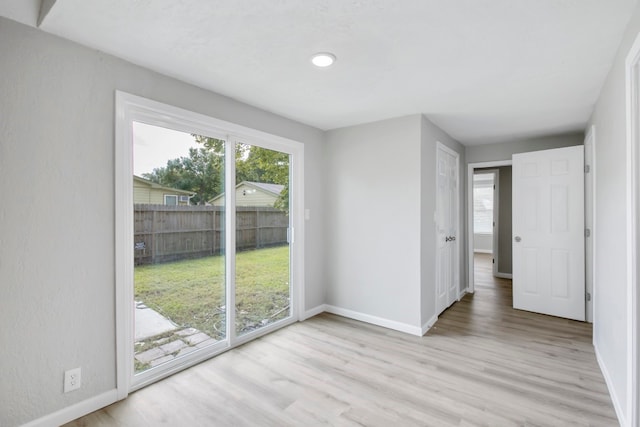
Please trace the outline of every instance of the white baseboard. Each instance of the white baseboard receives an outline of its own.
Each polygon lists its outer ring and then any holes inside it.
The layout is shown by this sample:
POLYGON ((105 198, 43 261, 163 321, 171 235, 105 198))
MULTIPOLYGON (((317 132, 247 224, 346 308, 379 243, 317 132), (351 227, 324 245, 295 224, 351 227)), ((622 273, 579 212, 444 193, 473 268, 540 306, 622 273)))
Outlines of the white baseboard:
POLYGON ((616 393, 609 373, 606 366, 602 360, 597 346, 594 346, 595 353, 597 361, 604 378, 620 425, 624 427, 628 425, 626 419, 624 412, 621 407, 621 403, 616 393))
POLYGON ((72 405, 23 425, 23 427, 48 427, 59 426, 74 420, 95 411, 105 407, 117 401, 117 390, 114 389, 72 405))
POLYGON ((498 272, 494 274, 495 277, 507 279, 511 279, 513 278, 512 274, 506 273, 502 273, 498 272))
POLYGON ((418 336, 422 336, 423 335, 421 327, 411 325, 404 323, 378 317, 330 305, 325 305, 325 311, 330 313, 357 320, 391 329, 410 334, 418 336))
POLYGON ((300 321, 303 321, 315 316, 326 311, 326 304, 322 304, 318 306, 304 312, 300 321))
POLYGON ((492 254, 493 252, 492 250, 480 249, 474 249, 474 253, 492 254))
POLYGON ((458 296, 457 301, 460 301, 467 293, 471 293, 468 288, 466 288, 461 291, 460 292, 458 296))
POLYGON ((435 315, 430 319, 426 322, 426 323, 422 325, 421 332, 422 332, 422 336, 435 324, 438 319, 438 317, 439 316, 435 315))

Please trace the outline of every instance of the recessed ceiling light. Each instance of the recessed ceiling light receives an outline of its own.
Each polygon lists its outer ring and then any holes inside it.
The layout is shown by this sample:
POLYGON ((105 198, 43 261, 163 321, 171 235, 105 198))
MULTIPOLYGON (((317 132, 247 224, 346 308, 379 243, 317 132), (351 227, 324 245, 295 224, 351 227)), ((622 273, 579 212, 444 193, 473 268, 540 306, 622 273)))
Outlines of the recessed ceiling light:
POLYGON ((316 54, 312 56, 311 61, 315 66, 320 67, 326 67, 331 66, 335 62, 336 56, 330 53, 322 52, 316 54))

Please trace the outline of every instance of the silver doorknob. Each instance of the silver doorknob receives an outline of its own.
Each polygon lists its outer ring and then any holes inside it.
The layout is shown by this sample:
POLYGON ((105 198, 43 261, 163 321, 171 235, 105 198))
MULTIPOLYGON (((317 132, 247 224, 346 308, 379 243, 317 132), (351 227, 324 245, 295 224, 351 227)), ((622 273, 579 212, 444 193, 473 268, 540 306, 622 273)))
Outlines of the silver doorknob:
POLYGON ((517 242, 520 242, 521 241, 521 237, 519 236, 515 236, 514 240, 517 242))

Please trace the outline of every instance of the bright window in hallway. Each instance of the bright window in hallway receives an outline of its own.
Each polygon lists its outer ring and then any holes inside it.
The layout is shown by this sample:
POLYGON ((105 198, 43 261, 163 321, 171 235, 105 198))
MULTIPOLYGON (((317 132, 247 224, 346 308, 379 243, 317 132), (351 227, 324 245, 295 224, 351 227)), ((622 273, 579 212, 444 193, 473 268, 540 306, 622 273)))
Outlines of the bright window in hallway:
POLYGON ((483 233, 491 234, 493 231, 493 214, 494 176, 492 173, 482 173, 478 174, 474 174, 473 200, 474 216, 474 233, 478 234, 483 233))

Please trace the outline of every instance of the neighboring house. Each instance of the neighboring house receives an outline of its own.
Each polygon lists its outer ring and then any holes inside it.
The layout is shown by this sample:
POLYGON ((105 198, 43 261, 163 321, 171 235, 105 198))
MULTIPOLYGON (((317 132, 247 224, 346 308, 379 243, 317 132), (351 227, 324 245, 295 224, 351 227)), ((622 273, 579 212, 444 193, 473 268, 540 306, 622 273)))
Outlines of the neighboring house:
MULTIPOLYGON (((268 183, 263 183, 244 181, 236 185, 236 206, 252 206, 273 207, 275 202, 279 197, 284 188, 284 185, 268 183)), ((222 206, 224 203, 224 193, 220 194, 208 202, 215 206, 222 206)))
POLYGON ((178 205, 182 206, 186 206, 190 204, 189 200, 194 194, 193 192, 167 187, 165 187, 151 181, 134 175, 133 178, 133 196, 134 204, 178 205))

